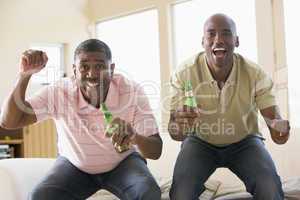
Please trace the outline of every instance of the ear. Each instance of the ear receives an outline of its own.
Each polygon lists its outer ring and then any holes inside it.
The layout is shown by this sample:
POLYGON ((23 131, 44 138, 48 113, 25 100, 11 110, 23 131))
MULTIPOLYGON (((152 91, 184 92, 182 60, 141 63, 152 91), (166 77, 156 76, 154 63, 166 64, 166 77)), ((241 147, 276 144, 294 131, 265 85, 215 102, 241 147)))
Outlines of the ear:
POLYGON ((236 36, 235 43, 235 47, 239 47, 239 38, 240 37, 236 36))
POLYGON ((201 43, 203 48, 204 48, 204 37, 202 37, 202 39, 201 43))
POLYGON ((74 63, 72 66, 74 76, 76 77, 76 65, 74 63))
POLYGON ((115 63, 111 63, 110 66, 110 76, 112 77, 114 73, 115 65, 115 63))

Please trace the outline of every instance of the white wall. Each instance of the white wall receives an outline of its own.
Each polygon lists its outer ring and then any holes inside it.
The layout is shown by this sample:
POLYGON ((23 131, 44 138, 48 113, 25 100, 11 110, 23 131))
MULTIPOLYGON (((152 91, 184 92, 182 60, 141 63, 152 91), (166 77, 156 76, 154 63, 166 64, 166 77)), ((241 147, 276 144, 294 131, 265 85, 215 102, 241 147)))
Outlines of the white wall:
POLYGON ((87 1, 83 0, 7 0, 0 0, 0 67, 1 71, 0 86, 0 103, 2 104, 3 100, 12 86, 13 86, 18 69, 19 58, 22 52, 28 48, 31 43, 62 43, 66 44, 65 52, 66 58, 66 64, 69 74, 71 71, 71 65, 73 50, 76 45, 83 40, 88 38, 89 36, 88 30, 89 20, 87 16, 88 6, 87 1))

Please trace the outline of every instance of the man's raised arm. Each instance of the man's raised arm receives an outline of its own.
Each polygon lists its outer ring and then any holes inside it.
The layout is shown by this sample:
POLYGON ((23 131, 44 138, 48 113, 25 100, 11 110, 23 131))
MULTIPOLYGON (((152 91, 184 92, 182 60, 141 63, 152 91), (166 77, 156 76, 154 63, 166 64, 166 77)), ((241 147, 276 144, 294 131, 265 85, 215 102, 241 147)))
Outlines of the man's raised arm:
POLYGON ((0 126, 1 126, 7 129, 14 129, 23 127, 27 125, 35 123, 37 121, 36 116, 32 108, 28 102, 26 102, 25 97, 26 90, 30 79, 33 74, 38 72, 45 67, 48 60, 47 56, 44 52, 35 50, 26 50, 21 57, 19 71, 16 83, 12 90, 4 102, 1 113, 0 122, 0 126))

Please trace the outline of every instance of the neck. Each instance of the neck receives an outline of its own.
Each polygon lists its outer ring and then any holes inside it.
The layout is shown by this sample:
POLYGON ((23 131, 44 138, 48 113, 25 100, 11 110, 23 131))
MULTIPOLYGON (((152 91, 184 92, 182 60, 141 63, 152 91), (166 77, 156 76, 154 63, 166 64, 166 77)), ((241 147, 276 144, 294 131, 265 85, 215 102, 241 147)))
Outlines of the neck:
POLYGON ((215 67, 209 67, 211 73, 214 79, 219 82, 226 82, 227 79, 231 71, 232 67, 232 66, 230 67, 223 68, 215 67))
POLYGON ((208 61, 207 62, 208 66, 211 73, 214 79, 219 82, 226 82, 227 79, 232 69, 233 65, 233 61, 226 65, 218 66, 213 64, 208 61))

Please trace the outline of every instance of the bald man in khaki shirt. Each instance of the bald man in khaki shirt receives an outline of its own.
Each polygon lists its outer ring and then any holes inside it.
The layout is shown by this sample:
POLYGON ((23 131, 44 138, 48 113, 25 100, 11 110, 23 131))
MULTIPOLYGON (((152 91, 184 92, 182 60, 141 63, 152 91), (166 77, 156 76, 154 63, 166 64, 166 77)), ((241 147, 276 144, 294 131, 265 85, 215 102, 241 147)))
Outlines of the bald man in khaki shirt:
POLYGON ((271 157, 265 148, 263 142, 263 137, 258 127, 258 109, 264 118, 269 128, 273 142, 280 144, 285 144, 289 137, 289 122, 281 118, 273 92, 273 82, 262 69, 256 64, 235 53, 234 48, 239 46, 239 42, 234 21, 224 14, 216 14, 208 18, 204 26, 204 34, 202 42, 205 51, 196 55, 182 64, 178 71, 172 76, 171 83, 174 92, 171 101, 171 113, 169 125, 169 133, 174 140, 183 141, 182 146, 175 165, 172 187, 170 193, 171 199, 182 200, 196 200, 204 190, 204 183, 215 170, 220 167, 227 167, 241 179, 245 184, 247 191, 252 194, 254 199, 261 200, 279 200, 283 199, 282 185, 271 157), (183 86, 186 80, 191 81, 198 108, 189 108, 184 105, 184 95, 183 86), (185 131, 192 126, 194 131, 189 133, 185 131))

